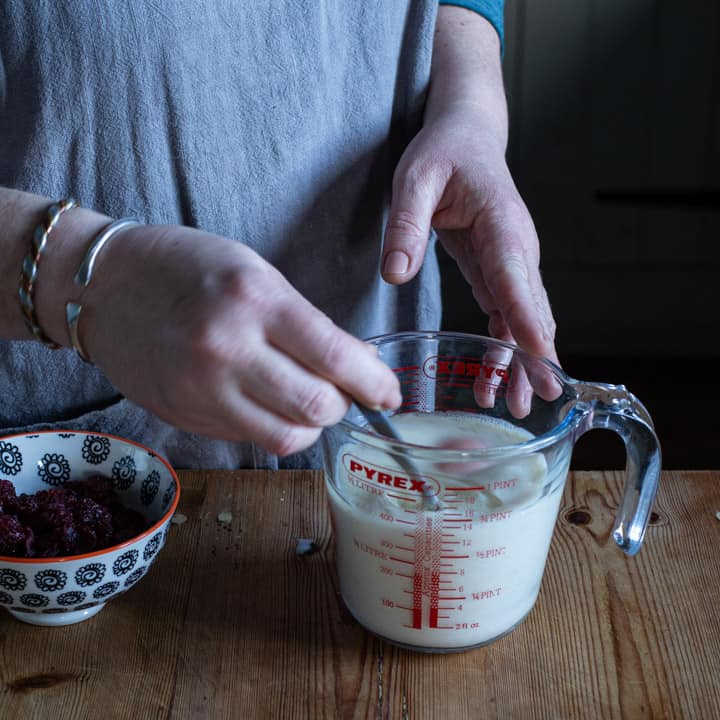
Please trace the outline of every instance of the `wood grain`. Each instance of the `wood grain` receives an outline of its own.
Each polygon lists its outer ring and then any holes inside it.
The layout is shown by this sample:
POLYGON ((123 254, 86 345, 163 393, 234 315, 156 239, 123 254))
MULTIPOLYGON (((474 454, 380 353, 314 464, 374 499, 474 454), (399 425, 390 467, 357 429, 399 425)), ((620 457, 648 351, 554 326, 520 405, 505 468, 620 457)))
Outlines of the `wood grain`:
POLYGON ((188 517, 184 524, 173 526, 166 546, 145 580, 89 621, 64 628, 44 629, 23 624, 0 614, 0 718, 311 718, 703 718, 720 718, 720 520, 720 472, 665 472, 644 547, 636 558, 626 558, 613 545, 609 531, 620 494, 621 473, 573 472, 567 486, 538 603, 528 619, 514 633, 483 649, 448 656, 415 654, 383 643, 360 629, 344 608, 338 594, 330 527, 319 473, 243 471, 233 473, 183 472, 180 512, 188 517), (301 555, 296 552, 298 539, 313 540, 313 552, 301 555))

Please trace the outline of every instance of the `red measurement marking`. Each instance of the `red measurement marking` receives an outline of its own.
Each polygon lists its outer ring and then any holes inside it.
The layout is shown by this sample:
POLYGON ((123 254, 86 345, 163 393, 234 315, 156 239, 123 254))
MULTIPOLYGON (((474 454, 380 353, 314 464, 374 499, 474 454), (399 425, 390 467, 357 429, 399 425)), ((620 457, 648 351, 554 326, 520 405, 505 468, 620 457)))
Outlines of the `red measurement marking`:
POLYGON ((429 624, 431 628, 436 628, 438 624, 438 615, 439 607, 438 607, 440 598, 439 593, 439 580, 437 572, 431 572, 431 586, 430 609, 430 619, 429 624))
POLYGON ((422 628, 422 573, 416 572, 413 579, 413 587, 414 591, 413 598, 413 628, 418 629, 422 628))
POLYGON ((416 371, 419 370, 419 365, 414 365, 416 366, 405 366, 401 367, 393 368, 393 371, 397 373, 398 372, 412 371, 412 370, 416 371))
POLYGON ((441 550, 442 536, 440 527, 436 524, 433 529, 432 544, 432 551, 433 563, 430 578, 431 583, 430 592, 430 627, 438 628, 438 620, 440 584, 440 560, 437 556, 441 550))
POLYGON ((489 383, 479 382, 477 384, 470 382, 451 382, 445 383, 445 386, 449 388, 457 388, 466 389, 473 388, 477 386, 490 393, 505 392, 506 388, 489 383))
POLYGON ((414 578, 413 577, 413 575, 405 574, 397 572, 394 574, 397 576, 404 577, 410 579, 414 578))
POLYGON ((411 607, 404 606, 398 605, 396 605, 397 608, 405 610, 411 611, 414 609, 411 607))
MULTIPOLYGON (((403 496, 394 495, 394 494, 387 493, 387 497, 400 500, 404 500, 408 499, 403 496)), ((414 502, 415 502, 414 498, 413 501, 414 502)))
POLYGON ((415 523, 410 521, 400 520, 402 519, 396 519, 396 522, 412 525, 416 524, 415 523))
POLYGON ((409 548, 397 545, 394 547, 397 549, 404 550, 402 551, 414 552, 414 548, 409 548))
POLYGON ((400 562, 406 564, 413 565, 414 563, 413 561, 409 561, 391 556, 389 558, 390 560, 400 562))
POLYGON ((445 629, 452 630, 454 629, 453 626, 445 626, 437 625, 437 629, 445 629))
POLYGON ((453 523, 472 522, 472 518, 462 517, 460 518, 454 518, 451 520, 443 521, 444 524, 451 523, 453 523))
POLYGON ((443 541, 442 543, 443 545, 454 544, 461 544, 461 542, 459 541, 443 541))
POLYGON ((447 600, 451 601, 456 600, 465 600, 466 596, 441 596, 437 599, 445 601, 447 600))
POLYGON ((451 575, 455 575, 460 574, 456 571, 441 571, 440 574, 442 575, 446 575, 450 574, 451 575))
POLYGON ((464 559, 469 558, 469 555, 441 555, 440 558, 443 559, 464 559))
POLYGON ((486 490, 486 486, 477 486, 473 487, 468 487, 446 488, 446 492, 467 491, 482 491, 486 490))

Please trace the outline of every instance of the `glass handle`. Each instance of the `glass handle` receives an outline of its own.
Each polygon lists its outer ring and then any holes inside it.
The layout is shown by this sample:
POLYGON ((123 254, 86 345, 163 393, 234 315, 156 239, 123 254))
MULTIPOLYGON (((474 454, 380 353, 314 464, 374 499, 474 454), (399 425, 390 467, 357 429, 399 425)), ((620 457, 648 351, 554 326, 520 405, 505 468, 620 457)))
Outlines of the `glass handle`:
POLYGON ((652 506, 657 490, 661 467, 661 450, 650 415, 642 403, 622 385, 571 381, 578 394, 578 409, 585 412, 585 419, 581 426, 580 434, 592 429, 608 429, 617 433, 624 441, 626 452, 625 486, 621 503, 616 515, 613 537, 617 545, 628 555, 634 555, 640 549, 648 523, 652 506))

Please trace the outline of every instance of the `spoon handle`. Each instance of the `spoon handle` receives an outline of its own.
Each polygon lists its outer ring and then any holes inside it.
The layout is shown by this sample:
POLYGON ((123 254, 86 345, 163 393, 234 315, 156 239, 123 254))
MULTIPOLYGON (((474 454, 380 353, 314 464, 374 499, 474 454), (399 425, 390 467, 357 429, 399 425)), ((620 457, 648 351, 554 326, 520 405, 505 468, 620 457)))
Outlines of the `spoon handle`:
MULTIPOLYGON (((399 442, 403 442, 402 438, 388 416, 377 410, 372 409, 356 402, 356 405, 365 417, 372 428, 377 432, 399 442)), ((398 462, 408 474, 417 478, 422 475, 412 459, 402 450, 395 455, 398 462)), ((442 505, 436 494, 430 490, 427 485, 423 485, 423 493, 425 509, 435 511, 442 510, 442 505)))

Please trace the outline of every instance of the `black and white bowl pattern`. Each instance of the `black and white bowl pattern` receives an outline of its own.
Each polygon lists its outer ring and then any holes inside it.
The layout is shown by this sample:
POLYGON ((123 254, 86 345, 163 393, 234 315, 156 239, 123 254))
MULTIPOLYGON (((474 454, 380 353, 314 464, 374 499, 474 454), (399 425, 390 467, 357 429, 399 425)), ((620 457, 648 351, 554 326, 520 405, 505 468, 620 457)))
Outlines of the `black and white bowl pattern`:
POLYGON ((101 610, 107 601, 127 591, 145 575, 164 545, 179 497, 179 484, 176 474, 165 460, 148 448, 116 436, 82 431, 62 432, 49 431, 0 438, 0 478, 13 481, 17 493, 32 493, 73 480, 81 480, 97 474, 112 478, 115 490, 123 504, 141 513, 152 525, 144 534, 116 546, 84 555, 55 558, 26 559, 0 556, 0 605, 17 618, 31 624, 53 626, 71 624, 91 617, 101 610))

